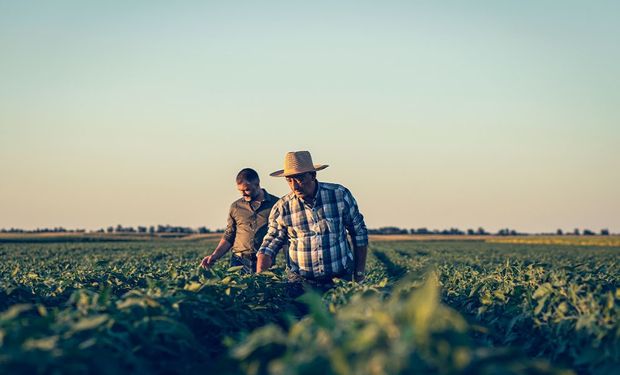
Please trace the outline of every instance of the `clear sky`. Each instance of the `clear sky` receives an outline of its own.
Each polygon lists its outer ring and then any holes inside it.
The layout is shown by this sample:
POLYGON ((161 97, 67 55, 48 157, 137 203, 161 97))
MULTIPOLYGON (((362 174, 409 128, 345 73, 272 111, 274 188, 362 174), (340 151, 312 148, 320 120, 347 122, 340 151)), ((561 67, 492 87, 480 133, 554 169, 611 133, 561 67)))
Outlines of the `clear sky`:
POLYGON ((65 227, 95 229, 112 225, 170 225, 223 227, 230 203, 239 197, 233 179, 242 167, 256 168, 266 189, 277 196, 289 192, 284 180, 267 176, 282 167, 286 151, 310 150, 316 162, 331 166, 318 174, 319 180, 341 183, 353 192, 369 227, 393 225, 409 228, 509 228, 532 232, 579 228, 620 230, 620 1, 606 1, 215 1, 0 1, 0 228, 65 227))

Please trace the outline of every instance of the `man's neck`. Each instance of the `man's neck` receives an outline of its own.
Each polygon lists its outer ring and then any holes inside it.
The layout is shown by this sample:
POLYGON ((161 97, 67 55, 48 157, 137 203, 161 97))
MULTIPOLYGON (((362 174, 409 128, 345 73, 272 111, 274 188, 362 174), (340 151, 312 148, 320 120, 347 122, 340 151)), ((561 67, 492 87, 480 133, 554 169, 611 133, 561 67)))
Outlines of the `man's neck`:
POLYGON ((265 198, 265 193, 263 189, 261 188, 256 200, 259 201, 259 202, 264 200, 265 198))
POLYGON ((254 199, 250 198, 250 200, 244 200, 248 203, 251 204, 255 202, 259 202, 259 203, 265 200, 266 196, 263 189, 260 189, 260 191, 258 195, 254 199))
POLYGON ((318 192, 319 187, 319 183, 318 180, 314 180, 314 187, 312 197, 313 201, 316 197, 318 192))
POLYGON ((315 180, 314 183, 314 187, 312 195, 308 197, 303 199, 304 202, 310 206, 312 206, 314 205, 318 189, 318 181, 315 180))

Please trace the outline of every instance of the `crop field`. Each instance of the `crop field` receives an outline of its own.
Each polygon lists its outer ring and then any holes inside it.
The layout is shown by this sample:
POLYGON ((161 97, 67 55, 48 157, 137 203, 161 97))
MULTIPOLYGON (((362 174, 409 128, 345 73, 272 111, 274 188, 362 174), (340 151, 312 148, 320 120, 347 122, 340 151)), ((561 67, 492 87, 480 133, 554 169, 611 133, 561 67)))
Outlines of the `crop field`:
POLYGON ((605 244, 587 245, 555 243, 490 243, 479 241, 371 241, 366 280, 360 284, 338 280, 337 287, 321 295, 310 292, 293 301, 285 293, 281 254, 272 272, 246 277, 222 259, 211 272, 196 267, 203 256, 211 252, 218 239, 191 241, 172 240, 93 242, 0 242, 0 374, 58 374, 63 373, 126 374, 130 373, 183 374, 191 372, 227 374, 396 374, 400 373, 479 374, 620 374, 620 263, 620 247, 605 244))

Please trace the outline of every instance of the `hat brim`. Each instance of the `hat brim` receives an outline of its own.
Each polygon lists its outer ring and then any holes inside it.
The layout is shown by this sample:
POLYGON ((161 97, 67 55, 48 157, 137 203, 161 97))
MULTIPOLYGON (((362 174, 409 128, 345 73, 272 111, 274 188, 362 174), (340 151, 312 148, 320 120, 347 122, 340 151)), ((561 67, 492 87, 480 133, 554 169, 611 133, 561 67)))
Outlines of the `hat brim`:
POLYGON ((315 164, 312 169, 302 170, 291 170, 287 171, 283 170, 279 170, 269 174, 271 175, 269 176, 276 177, 285 177, 303 173, 322 170, 328 167, 330 165, 325 165, 315 164))

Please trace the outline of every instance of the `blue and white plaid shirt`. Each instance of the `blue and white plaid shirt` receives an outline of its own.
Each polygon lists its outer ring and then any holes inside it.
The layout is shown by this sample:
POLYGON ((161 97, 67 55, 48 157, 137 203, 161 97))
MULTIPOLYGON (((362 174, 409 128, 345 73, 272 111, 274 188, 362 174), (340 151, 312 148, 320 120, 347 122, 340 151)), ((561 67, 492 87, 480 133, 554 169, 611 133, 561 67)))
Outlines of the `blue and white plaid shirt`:
POLYGON ((352 271, 353 254, 348 241, 346 231, 351 235, 355 247, 368 246, 368 235, 366 225, 355 200, 349 190, 339 184, 323 183, 317 181, 318 187, 313 206, 309 206, 292 192, 279 199, 273 207, 270 214, 268 231, 258 252, 270 255, 273 260, 281 248, 288 242, 287 266, 289 271, 311 280, 343 275, 352 271))

